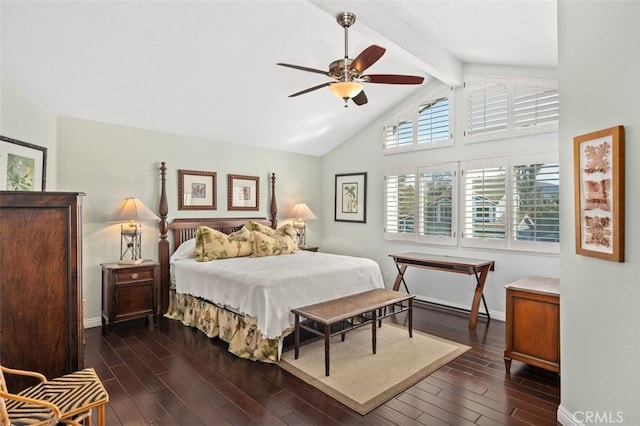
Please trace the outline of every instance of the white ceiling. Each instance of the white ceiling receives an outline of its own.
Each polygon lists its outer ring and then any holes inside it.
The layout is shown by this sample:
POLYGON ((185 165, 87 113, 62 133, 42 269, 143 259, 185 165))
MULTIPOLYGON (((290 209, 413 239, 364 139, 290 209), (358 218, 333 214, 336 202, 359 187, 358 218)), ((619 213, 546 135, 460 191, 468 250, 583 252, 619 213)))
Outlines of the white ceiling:
POLYGON ((385 47, 388 52, 366 72, 423 75, 427 82, 434 77, 453 85, 460 85, 464 63, 555 68, 557 64, 556 0, 466 1, 439 0, 409 1, 314 1, 298 0, 226 1, 1 1, 1 75, 6 81, 57 114, 79 118, 300 153, 321 156, 381 116, 423 86, 367 84, 365 88, 369 103, 361 107, 351 103, 348 108, 325 88, 291 99, 287 95, 329 81, 326 76, 275 66, 280 61, 324 70, 344 53, 344 30, 335 22, 335 13, 347 10, 357 14, 357 21, 349 31, 349 55, 352 59, 372 43, 385 47))

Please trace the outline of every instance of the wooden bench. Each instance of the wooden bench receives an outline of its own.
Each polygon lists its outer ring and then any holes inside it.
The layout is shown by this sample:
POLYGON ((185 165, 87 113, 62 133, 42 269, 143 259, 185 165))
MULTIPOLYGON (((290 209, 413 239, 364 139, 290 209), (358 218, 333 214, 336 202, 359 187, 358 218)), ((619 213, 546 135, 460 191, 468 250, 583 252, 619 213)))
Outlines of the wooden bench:
POLYGON ((372 346, 373 354, 376 354, 376 321, 380 327, 382 319, 402 312, 408 311, 408 325, 409 337, 412 337, 412 308, 414 295, 408 294, 386 289, 376 289, 291 310, 295 315, 295 359, 298 359, 300 344, 300 330, 303 329, 317 335, 324 336, 325 346, 325 374, 329 377, 330 355, 330 337, 340 334, 344 342, 345 333, 368 324, 372 324, 372 346), (300 321, 300 317, 304 317, 307 321, 300 321), (332 331, 332 326, 336 326, 336 331, 332 331), (387 312, 387 307, 394 308, 387 312))

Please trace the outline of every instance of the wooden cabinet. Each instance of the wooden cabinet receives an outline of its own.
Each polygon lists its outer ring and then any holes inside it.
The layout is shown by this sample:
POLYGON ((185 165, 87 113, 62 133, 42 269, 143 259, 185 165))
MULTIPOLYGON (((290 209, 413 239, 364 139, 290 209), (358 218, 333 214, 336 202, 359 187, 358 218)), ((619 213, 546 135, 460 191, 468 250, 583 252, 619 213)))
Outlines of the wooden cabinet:
POLYGON ((122 265, 115 263, 108 263, 102 264, 102 321, 103 329, 107 323, 112 333, 114 324, 124 321, 139 318, 147 318, 152 315, 155 323, 157 321, 158 305, 159 263, 150 260, 146 260, 138 265, 122 265))
MULTIPOLYGON (((0 363, 7 367, 41 372, 49 379, 83 368, 83 343, 82 290, 81 273, 82 269, 81 248, 82 234, 81 225, 82 193, 0 191, 0 363)), ((10 389, 16 391, 27 386, 30 382, 8 375, 7 380, 10 389)))
POLYGON ((506 348, 504 354, 505 368, 509 372, 512 358, 517 360, 556 372, 560 371, 559 311, 559 281, 553 278, 530 276, 506 285, 506 348))

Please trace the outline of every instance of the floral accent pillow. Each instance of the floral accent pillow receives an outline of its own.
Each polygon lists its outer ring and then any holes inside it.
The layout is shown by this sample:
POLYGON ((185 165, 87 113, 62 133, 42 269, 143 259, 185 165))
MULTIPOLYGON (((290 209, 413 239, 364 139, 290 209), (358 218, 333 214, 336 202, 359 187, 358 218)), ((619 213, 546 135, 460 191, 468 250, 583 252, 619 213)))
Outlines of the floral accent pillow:
POLYGON ((251 256, 260 257, 277 255, 294 253, 296 249, 293 244, 293 240, 287 236, 280 236, 276 235, 272 237, 262 234, 258 232, 254 232, 254 249, 251 256))
POLYGON ((268 226, 252 220, 250 220, 245 226, 251 231, 259 232, 260 233, 268 236, 272 236, 275 235, 276 231, 272 228, 268 226))
POLYGON ((254 226, 253 239, 253 248, 252 257, 262 257, 267 256, 293 253, 299 249, 297 241, 295 228, 290 224, 286 224, 276 230, 257 223, 253 222, 257 227, 254 226))
POLYGON ((235 232, 228 235, 214 229, 204 226, 200 226, 196 229, 195 236, 196 247, 195 251, 196 255, 196 260, 202 262, 226 258, 248 256, 252 254, 252 233, 245 227, 235 232))

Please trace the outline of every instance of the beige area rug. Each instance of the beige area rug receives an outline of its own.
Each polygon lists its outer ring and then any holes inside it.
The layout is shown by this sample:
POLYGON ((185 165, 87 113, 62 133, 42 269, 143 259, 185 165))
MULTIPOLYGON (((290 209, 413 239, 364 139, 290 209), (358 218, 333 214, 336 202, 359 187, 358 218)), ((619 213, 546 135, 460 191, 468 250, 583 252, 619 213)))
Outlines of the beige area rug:
POLYGON ((295 360, 293 348, 283 354, 279 366, 286 370, 357 412, 364 415, 429 375, 445 364, 468 351, 470 347, 413 330, 413 338, 409 338, 407 328, 384 322, 383 326, 377 329, 377 354, 372 353, 372 335, 370 326, 366 326, 346 334, 345 342, 341 342, 339 335, 331 338, 330 345, 330 377, 325 376, 324 349, 324 339, 320 339, 300 347, 299 359, 295 360))

